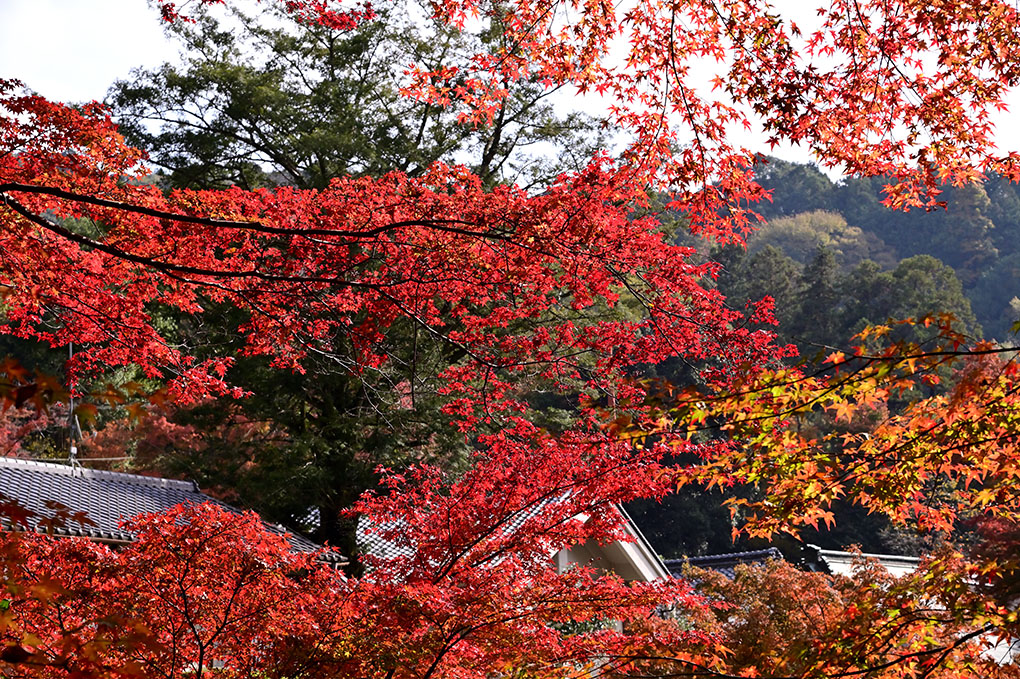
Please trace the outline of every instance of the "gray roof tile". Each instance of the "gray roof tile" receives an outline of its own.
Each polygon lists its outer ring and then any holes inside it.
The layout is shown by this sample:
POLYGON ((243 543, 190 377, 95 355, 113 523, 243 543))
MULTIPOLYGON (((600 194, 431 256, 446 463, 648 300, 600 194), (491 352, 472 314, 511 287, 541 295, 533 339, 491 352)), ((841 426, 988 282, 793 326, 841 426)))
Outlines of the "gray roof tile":
MULTIPOLYGON (((145 513, 165 511, 179 504, 212 502, 235 512, 239 510, 201 492, 196 483, 116 472, 95 470, 55 463, 0 457, 0 496, 17 501, 39 517, 53 517, 54 511, 46 506, 48 501, 60 503, 73 512, 84 512, 94 525, 80 525, 74 521, 54 530, 56 534, 80 536, 106 541, 130 541, 134 536, 120 527, 121 521, 145 513)), ((265 523, 266 529, 277 534, 285 534, 293 549, 299 552, 310 552, 320 549, 319 545, 278 525, 265 523)), ((338 553, 326 553, 325 560, 331 562, 344 561, 338 553)))
POLYGON ((721 573, 731 580, 735 578, 735 567, 740 564, 760 564, 772 559, 780 560, 784 559, 781 553, 775 546, 768 549, 692 557, 680 559, 669 559, 664 562, 668 570, 676 577, 682 577, 683 566, 688 565, 694 567, 714 570, 721 573))
MULTIPOLYGON (((362 515, 358 521, 356 532, 357 543, 362 553, 384 560, 399 558, 412 558, 416 552, 415 547, 397 543, 387 538, 386 534, 403 532, 404 524, 401 520, 385 523, 374 522, 362 515)), ((542 513, 552 503, 564 501, 570 497, 570 492, 564 492, 554 497, 540 500, 502 519, 497 526, 491 528, 492 532, 510 536, 520 529, 526 522, 542 513)))

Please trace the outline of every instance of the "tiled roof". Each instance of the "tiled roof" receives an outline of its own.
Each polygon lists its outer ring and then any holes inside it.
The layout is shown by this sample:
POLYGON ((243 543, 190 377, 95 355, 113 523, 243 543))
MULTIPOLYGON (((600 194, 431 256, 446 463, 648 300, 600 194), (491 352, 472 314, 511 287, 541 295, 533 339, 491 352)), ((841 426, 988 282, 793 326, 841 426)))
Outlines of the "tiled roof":
MULTIPOLYGON (((382 560, 402 558, 412 559, 416 553, 415 545, 399 539, 395 541, 386 536, 398 536, 406 527, 400 519, 387 523, 375 523, 362 516, 357 524, 357 540, 359 548, 363 553, 382 560)), ((623 550, 623 555, 617 555, 617 559, 633 559, 634 569, 652 579, 668 578, 668 572, 632 519, 621 506, 616 506, 633 539, 633 549, 623 550)), ((523 527, 526 522, 546 512, 551 504, 569 499, 568 492, 554 497, 539 501, 505 518, 497 528, 493 528, 493 533, 512 535, 523 527)), ((619 564, 615 566, 607 560, 603 565, 609 568, 616 568, 619 564)))
POLYGON ((362 553, 381 559, 388 560, 401 557, 410 558, 414 556, 414 550, 407 546, 396 544, 380 535, 380 531, 388 531, 402 528, 401 523, 385 524, 374 524, 364 517, 360 517, 357 524, 356 537, 359 548, 362 553))
POLYGON ((916 570, 920 562, 920 558, 902 555, 829 550, 822 549, 816 545, 807 545, 807 558, 804 563, 807 570, 832 574, 849 575, 853 570, 855 564, 862 560, 876 561, 891 574, 899 576, 916 570))
MULTIPOLYGON (((120 528, 120 521, 145 513, 165 511, 179 504, 211 502, 234 511, 238 510, 201 492, 193 482, 115 472, 86 469, 62 464, 0 457, 0 495, 9 500, 16 500, 36 515, 51 518, 55 512, 46 506, 47 501, 60 503, 74 513, 83 511, 94 525, 81 525, 72 521, 65 526, 54 528, 57 535, 80 536, 103 541, 131 541, 132 534, 120 528)), ((311 552, 320 549, 319 545, 278 525, 265 523, 266 529, 277 534, 285 534, 294 551, 311 552)), ((339 554, 327 553, 324 560, 331 562, 344 561, 339 554)))
MULTIPOLYGON (((357 522, 356 537, 361 552, 380 559, 409 558, 415 555, 415 547, 395 543, 385 538, 381 533, 399 532, 403 527, 403 522, 399 520, 387 523, 375 523, 362 515, 357 522)), ((541 500, 517 512, 501 521, 502 527, 495 529, 506 535, 511 535, 522 527, 526 521, 540 514, 549 504, 567 499, 568 494, 564 493, 553 498, 541 500)))
POLYGON ((676 577, 681 577, 684 565, 700 568, 716 570, 732 580, 735 576, 735 566, 742 564, 752 564, 761 563, 773 559, 783 560, 783 556, 778 549, 773 547, 762 550, 748 551, 666 560, 665 564, 668 570, 676 577))

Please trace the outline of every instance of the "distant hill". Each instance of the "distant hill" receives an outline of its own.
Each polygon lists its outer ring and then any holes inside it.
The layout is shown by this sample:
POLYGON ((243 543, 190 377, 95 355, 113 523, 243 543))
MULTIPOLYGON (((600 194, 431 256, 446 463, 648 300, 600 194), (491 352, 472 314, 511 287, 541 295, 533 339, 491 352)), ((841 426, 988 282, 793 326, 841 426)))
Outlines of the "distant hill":
POLYGON ((759 169, 761 184, 772 192, 772 201, 760 204, 757 209, 769 222, 749 241, 749 255, 766 245, 773 245, 804 266, 806 253, 811 244, 831 250, 841 271, 845 273, 871 258, 883 272, 892 272, 904 259, 927 254, 953 270, 986 339, 1007 340, 1011 326, 1020 316, 1020 188, 995 175, 981 183, 962 187, 944 186, 940 199, 946 203, 944 210, 897 212, 882 206, 884 178, 848 178, 835 183, 813 166, 771 159, 759 169))
MULTIPOLYGON (((815 167, 773 159, 759 168, 761 183, 772 192, 772 200, 756 207, 767 220, 748 240, 746 248, 731 246, 704 253, 724 266, 716 284, 735 308, 768 295, 775 299, 780 341, 797 343, 804 358, 827 353, 826 347, 847 347, 851 336, 869 324, 942 312, 952 312, 968 335, 1013 342, 1010 326, 1020 318, 1020 189, 996 176, 976 185, 943 188, 944 210, 897 212, 882 206, 882 178, 831 180, 815 167)), ((723 493, 688 488, 657 503, 644 500, 627 507, 657 550, 672 558, 763 547, 757 542, 732 543, 730 512, 722 506, 723 493)), ((909 530, 892 527, 886 519, 852 506, 837 505, 835 530, 802 533, 803 540, 838 550, 855 543, 865 551, 912 554, 928 546, 909 530)), ((678 367, 671 374, 666 365, 658 369, 659 375, 680 384, 691 378, 678 367)), ((901 326, 895 332, 923 341, 925 328, 901 326)), ((777 546, 794 559, 800 547, 790 539, 777 546)), ((680 232, 678 239, 707 250, 706 244, 680 232)), ((808 426, 831 430, 835 423, 817 419, 808 426)), ((751 489, 735 489, 726 492, 747 493, 751 489)))

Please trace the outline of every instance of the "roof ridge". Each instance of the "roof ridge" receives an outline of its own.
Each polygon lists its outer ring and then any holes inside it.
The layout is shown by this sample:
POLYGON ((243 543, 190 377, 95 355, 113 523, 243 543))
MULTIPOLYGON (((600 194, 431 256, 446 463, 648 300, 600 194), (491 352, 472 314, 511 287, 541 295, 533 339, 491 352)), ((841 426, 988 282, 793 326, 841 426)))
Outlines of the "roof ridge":
POLYGON ((667 565, 676 563, 691 562, 701 562, 715 560, 737 559, 758 556, 777 556, 781 557, 781 553, 776 547, 771 547, 759 550, 753 550, 685 557, 664 560, 667 565))
POLYGON ((152 477, 122 472, 89 469, 82 467, 76 467, 56 461, 48 462, 18 458, 0 457, 0 467, 34 469, 42 472, 74 477, 95 479, 150 487, 173 488, 190 491, 200 491, 198 485, 192 481, 169 479, 158 477, 152 477))
POLYGON ((908 555, 884 553, 861 552, 819 549, 818 553, 821 557, 838 558, 845 558, 850 559, 860 557, 866 559, 875 559, 881 561, 901 561, 915 564, 921 562, 921 557, 908 555))
POLYGON ((666 564, 666 560, 656 552, 637 524, 626 510, 622 503, 617 503, 615 506, 625 520, 625 527, 632 533, 635 538, 635 542, 639 545, 651 555, 651 559, 661 570, 661 572, 669 576, 670 572, 666 564))

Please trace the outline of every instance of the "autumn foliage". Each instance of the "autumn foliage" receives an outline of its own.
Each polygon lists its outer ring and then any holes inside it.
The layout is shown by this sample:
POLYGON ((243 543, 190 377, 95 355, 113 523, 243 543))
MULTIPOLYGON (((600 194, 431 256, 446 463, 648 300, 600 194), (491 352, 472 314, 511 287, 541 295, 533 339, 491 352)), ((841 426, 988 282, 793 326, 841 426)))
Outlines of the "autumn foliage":
POLYGON ((713 633, 723 649, 712 661, 714 672, 734 676, 846 676, 865 671, 873 676, 887 678, 926 676, 953 677, 982 676, 1016 676, 1015 668, 1000 666, 1001 658, 1009 656, 1009 645, 993 633, 955 618, 951 604, 971 596, 965 584, 941 582, 938 596, 922 601, 915 596, 925 575, 911 574, 898 579, 889 575, 881 564, 860 557, 850 575, 832 575, 802 571, 783 561, 738 566, 732 581, 719 572, 691 569, 688 575, 699 583, 699 591, 720 603, 712 614, 698 622, 713 633))
MULTIPOLYGON (((317 554, 294 554, 284 536, 268 532, 254 513, 237 515, 214 504, 179 507, 166 513, 139 517, 125 526, 136 534, 134 542, 115 548, 89 541, 7 532, 3 543, 5 590, 0 618, 5 674, 20 677, 187 677, 211 672, 223 677, 480 676, 494 668, 527 668, 536 676, 560 676, 562 661, 585 661, 635 643, 631 636, 599 623, 586 632, 580 626, 593 621, 648 616, 660 600, 695 601, 683 583, 652 583, 631 587, 583 568, 561 577, 526 551, 531 525, 513 533, 513 548, 497 560, 491 548, 461 551, 462 564, 441 563, 433 550, 428 571, 413 572, 404 562, 380 567, 359 581, 317 560, 317 554), (561 632, 570 625, 579 626, 574 634, 561 632)), ((664 640, 696 639, 701 634, 674 629, 664 640)))
MULTIPOLYGON (((486 676, 495 669, 517 667, 558 676, 566 665, 588 666, 605 653, 642 644, 641 638, 596 623, 585 633, 564 633, 559 627, 652 615, 662 603, 690 600, 684 583, 633 584, 584 568, 558 575, 548 558, 559 549, 582 541, 622 538, 618 501, 668 491, 657 451, 636 449, 602 427, 602 402, 641 421, 641 395, 623 379, 630 367, 674 356, 713 363, 712 380, 725 380, 735 365, 759 363, 772 351, 768 334, 745 327, 718 294, 700 286, 713 267, 689 261, 692 251, 668 244, 652 219, 628 220, 626 201, 600 163, 532 198, 509 186, 488 192, 461 169, 437 167, 423 178, 341 179, 326 191, 163 192, 142 183, 122 181, 139 159, 96 108, 75 111, 15 92, 9 86, 7 130, 20 152, 5 157, 8 197, 10 254, 47 263, 8 271, 6 303, 10 332, 59 344, 74 339, 80 348, 69 368, 78 379, 102 368, 130 363, 170 382, 163 398, 186 400, 235 391, 224 380, 230 356, 198 362, 161 338, 146 310, 153 299, 184 313, 201 313, 201 303, 231 304, 248 313, 241 331, 252 354, 269 354, 280 368, 299 369, 307 352, 332 352, 347 371, 371 370, 387 360, 385 336, 397 319, 414 322, 425 340, 439 343, 460 358, 444 371, 447 418, 478 442, 469 471, 455 479, 429 467, 386 476, 387 495, 366 498, 356 509, 384 527, 413 555, 367 561, 370 569, 338 602, 323 597, 334 617, 347 605, 354 617, 334 620, 357 631, 350 644, 372 650, 347 657, 340 670, 352 676, 486 676), (525 386, 585 397, 574 424, 556 437, 529 422, 525 386), (86 153, 71 157, 50 143, 65 117, 86 153), (58 217, 94 223, 100 235, 72 231, 58 217), (624 296, 648 313, 613 313, 624 296), (41 188, 30 183, 47 167, 55 182, 41 188), (199 204, 217 217, 190 213, 199 204), (51 313, 63 322, 50 332, 51 313)), ((155 641, 157 658, 136 660, 162 667, 169 677, 240 647, 260 649, 244 629, 211 607, 223 640, 204 637, 217 625, 186 621, 155 641)), ((180 553, 162 550, 154 528, 138 525, 147 570, 167 559, 171 575, 148 590, 178 586, 171 563, 180 553)), ((125 621, 152 631, 162 612, 127 611, 125 621)), ((35 647, 35 630, 10 637, 11 647, 35 647)), ((269 660, 237 655, 241 670, 253 672, 269 660)), ((243 622, 260 628, 276 624, 245 612, 243 622)), ((185 540, 172 519, 152 520, 185 540)), ((294 613, 295 623, 318 624, 294 613)), ((210 572, 208 584, 227 574, 210 572)), ((225 557, 209 556, 210 569, 225 557)))
POLYGON ((254 514, 234 515, 214 505, 180 507, 164 514, 139 517, 129 525, 138 538, 122 549, 83 540, 57 540, 37 534, 5 534, 8 591, 2 620, 8 676, 41 677, 177 677, 203 673, 215 667, 225 676, 328 676, 322 646, 343 639, 348 590, 340 573, 318 563, 314 554, 294 554, 283 536, 269 534, 254 514))
MULTIPOLYGON (((101 105, 67 106, 27 92, 17 80, 0 80, 0 275, 5 333, 78 350, 67 367, 72 388, 121 365, 166 383, 155 401, 245 396, 228 378, 234 355, 198 352, 173 341, 158 323, 159 311, 199 320, 210 307, 231 309, 246 355, 267 356, 278 369, 303 371, 309 356, 324 357, 346 374, 366 374, 397 361, 391 337, 406 330, 441 353, 442 414, 473 449, 465 469, 456 473, 425 465, 383 471, 383 485, 355 506, 400 553, 367 560, 364 576, 348 578, 291 553, 253 519, 195 507, 136 521, 137 541, 117 552, 95 545, 4 533, 3 659, 17 676, 192 676, 210 668, 224 676, 542 677, 659 671, 675 660, 684 673, 869 673, 919 677, 967 666, 958 649, 976 631, 1007 637, 1016 630, 1016 613, 983 585, 1000 574, 997 550, 944 551, 902 586, 871 578, 861 591, 819 584, 805 605, 855 624, 820 630, 826 656, 806 657, 795 645, 808 622, 793 613, 772 658, 756 649, 745 663, 724 624, 711 623, 702 602, 681 582, 630 584, 587 567, 557 574, 549 557, 564 546, 624 538, 618 502, 663 495, 682 482, 757 488, 735 504, 751 533, 765 535, 831 520, 830 502, 842 497, 926 530, 949 531, 960 518, 1017 523, 1016 366, 1011 352, 989 345, 969 346, 946 319, 918 320, 935 331, 927 346, 881 341, 888 328, 866 330, 853 353, 834 352, 821 373, 783 366, 795 351, 772 341, 772 300, 732 310, 711 283, 719 268, 672 242, 648 208, 650 190, 669 190, 669 206, 690 230, 721 243, 740 242, 757 221, 751 206, 766 195, 753 181, 755 154, 729 141, 730 128, 758 120, 773 140, 804 143, 828 166, 888 178, 891 207, 935 207, 939 182, 968 183, 989 170, 1017 179, 1016 156, 997 151, 988 118, 1020 76, 1016 10, 1004 2, 832 1, 808 32, 761 2, 636 2, 520 0, 505 3, 433 2, 434 19, 456 26, 497 22, 506 37, 462 70, 410 68, 404 92, 437 105, 465 104, 464 125, 487 125, 514 81, 562 85, 609 99, 606 121, 628 137, 619 158, 603 154, 533 194, 511 185, 489 189, 462 167, 435 165, 419 176, 342 177, 320 190, 160 190, 149 180, 142 152, 127 145, 101 105), (817 411, 845 421, 869 407, 889 415, 872 430, 814 437, 796 419, 817 411), (696 387, 661 385, 636 377, 640 369, 669 360, 688 364, 696 387), (570 413, 570 423, 546 428, 532 400, 550 394, 570 413), (885 626, 875 652, 857 643, 879 615, 908 615, 909 623, 885 626), (706 88, 698 83, 699 59, 719 72, 706 88), (669 466, 667 456, 698 461, 687 467, 669 466)), ((323 2, 285 2, 286 9, 342 32, 371 16, 371 10, 323 2)), ((5 402, 47 404, 64 396, 57 386, 6 365, 5 402)), ((166 20, 187 20, 173 3, 161 3, 166 20)), ((740 607, 743 593, 716 584, 740 607)))

